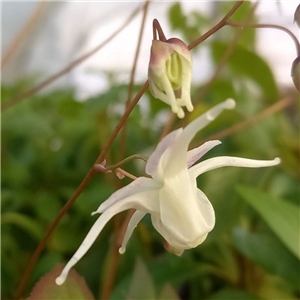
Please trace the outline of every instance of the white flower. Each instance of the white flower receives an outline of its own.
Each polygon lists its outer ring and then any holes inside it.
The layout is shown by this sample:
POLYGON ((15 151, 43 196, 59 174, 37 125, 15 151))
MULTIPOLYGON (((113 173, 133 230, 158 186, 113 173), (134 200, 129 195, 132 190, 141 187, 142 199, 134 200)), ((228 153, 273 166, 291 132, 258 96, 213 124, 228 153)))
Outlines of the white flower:
POLYGON ((149 85, 152 95, 156 98, 170 105, 173 112, 177 114, 179 118, 184 118, 184 113, 182 107, 186 106, 187 110, 191 112, 194 109, 191 101, 190 92, 192 72, 192 61, 190 52, 187 46, 180 39, 172 38, 165 41, 153 40, 151 49, 151 53, 148 72, 149 85), (179 90, 181 87, 181 94, 180 98, 176 98, 175 90, 179 90))
POLYGON ((214 107, 196 119, 183 129, 181 128, 170 133, 160 142, 148 161, 146 167, 146 173, 152 176, 152 178, 140 177, 125 187, 117 191, 101 205, 95 213, 102 213, 93 226, 77 251, 67 264, 61 274, 56 280, 56 284, 62 284, 65 280, 69 271, 88 250, 91 246, 107 222, 115 215, 121 212, 132 208, 136 210, 129 223, 121 248, 119 253, 124 253, 128 241, 134 229, 140 221, 147 213, 151 214, 152 223, 156 230, 162 235, 168 246, 174 253, 179 255, 186 249, 194 248, 203 242, 216 223, 213 207, 204 193, 197 188, 196 179, 199 175, 214 169, 227 166, 246 167, 254 168, 278 165, 281 159, 277 158, 268 161, 247 159, 227 156, 211 158, 195 165, 193 164, 212 148, 221 143, 220 141, 209 141, 197 148, 188 151, 189 144, 197 132, 203 128, 213 120, 225 109, 233 109, 236 103, 229 99, 214 107))

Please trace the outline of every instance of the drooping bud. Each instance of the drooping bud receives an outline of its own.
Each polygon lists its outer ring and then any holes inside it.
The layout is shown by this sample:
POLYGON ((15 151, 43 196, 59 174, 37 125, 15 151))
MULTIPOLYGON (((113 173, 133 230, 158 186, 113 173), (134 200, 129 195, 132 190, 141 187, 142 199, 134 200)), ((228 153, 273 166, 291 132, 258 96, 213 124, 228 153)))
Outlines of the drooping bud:
POLYGON ((299 4, 295 12, 294 17, 294 23, 295 21, 300 29, 300 4, 299 4))
POLYGON ((182 107, 186 106, 187 110, 191 112, 193 110, 193 106, 191 102, 190 92, 192 72, 192 61, 190 52, 186 44, 179 39, 175 38, 170 39, 165 41, 153 40, 151 49, 151 53, 148 72, 149 81, 149 85, 152 95, 156 98, 170 105, 173 112, 177 114, 179 118, 184 118, 184 113, 182 107))
POLYGON ((300 93, 300 56, 294 60, 294 61, 292 65, 291 75, 296 88, 300 93))

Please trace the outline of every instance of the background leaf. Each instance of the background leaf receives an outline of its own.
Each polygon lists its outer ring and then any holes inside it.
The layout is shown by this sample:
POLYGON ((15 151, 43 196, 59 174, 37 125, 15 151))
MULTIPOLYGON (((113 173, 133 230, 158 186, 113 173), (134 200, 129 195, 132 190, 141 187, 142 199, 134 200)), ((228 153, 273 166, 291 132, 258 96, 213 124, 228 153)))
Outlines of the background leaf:
POLYGON ((300 260, 299 241, 300 236, 299 233, 299 206, 296 205, 284 200, 262 192, 257 189, 251 187, 245 186, 238 186, 237 189, 238 192, 242 197, 245 200, 257 211, 270 227, 278 236, 287 248, 300 260))
POLYGON ((141 258, 137 258, 129 289, 127 299, 138 300, 143 299, 147 300, 151 300, 156 299, 155 287, 150 275, 146 268, 146 267, 141 258))
MULTIPOLYGON (((278 100, 278 89, 274 77, 270 68, 266 62, 256 54, 252 52, 241 46, 237 45, 228 61, 227 66, 232 71, 235 76, 242 76, 246 78, 251 80, 257 84, 261 90, 264 98, 270 102, 274 102, 278 100)), ((213 58, 216 64, 219 62, 226 50, 229 44, 222 42, 213 42, 211 49, 213 58)))
POLYGON ((60 274, 63 268, 63 265, 58 265, 49 273, 42 277, 38 283, 34 287, 32 291, 28 300, 64 300, 76 299, 85 300, 93 300, 94 298, 92 294, 87 286, 83 277, 79 276, 74 269, 71 270, 65 283, 60 286, 56 285, 55 280, 60 274))

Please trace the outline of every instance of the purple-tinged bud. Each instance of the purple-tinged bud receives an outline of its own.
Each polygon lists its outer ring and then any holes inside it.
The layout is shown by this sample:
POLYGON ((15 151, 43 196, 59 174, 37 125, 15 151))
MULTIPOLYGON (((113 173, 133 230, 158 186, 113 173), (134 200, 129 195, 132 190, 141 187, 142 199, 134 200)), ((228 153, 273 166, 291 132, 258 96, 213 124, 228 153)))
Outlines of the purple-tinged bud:
POLYGON ((300 29, 300 4, 299 4, 295 12, 294 17, 294 23, 295 21, 300 29))
POLYGON ((190 92, 192 72, 192 61, 190 52, 186 44, 179 39, 175 38, 170 39, 165 41, 153 40, 151 49, 151 53, 148 72, 149 81, 149 85, 152 95, 156 98, 170 105, 173 112, 177 114, 179 118, 184 118, 184 113, 182 107, 186 106, 188 111, 192 111, 193 107, 190 96, 190 92), (181 89, 181 97, 177 99, 175 91, 181 89))
POLYGON ((292 65, 291 75, 295 86, 300 93, 300 56, 294 60, 294 61, 292 65))

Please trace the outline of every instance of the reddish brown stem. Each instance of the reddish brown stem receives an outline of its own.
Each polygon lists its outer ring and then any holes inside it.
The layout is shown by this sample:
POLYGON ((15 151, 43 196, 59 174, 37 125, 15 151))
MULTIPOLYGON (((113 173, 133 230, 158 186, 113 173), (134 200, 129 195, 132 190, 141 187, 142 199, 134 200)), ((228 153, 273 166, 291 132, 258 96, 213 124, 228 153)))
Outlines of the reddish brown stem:
POLYGON ((229 19, 240 6, 244 1, 238 1, 232 8, 225 16, 222 20, 211 29, 203 35, 198 39, 192 42, 188 47, 190 49, 192 49, 212 35, 226 25, 227 20, 229 19))
MULTIPOLYGON (((201 100, 204 98, 211 87, 214 81, 220 74, 222 70, 228 61, 239 41, 243 35, 246 28, 242 28, 242 30, 238 31, 235 36, 234 38, 228 46, 226 50, 216 67, 213 75, 200 92, 197 99, 201 100)), ((251 9, 248 14, 245 20, 245 23, 248 23, 251 19, 259 2, 256 2, 251 9)), ((226 25, 230 22, 229 18, 225 23, 224 25, 226 25)))
MULTIPOLYGON (((118 268, 119 258, 119 254, 118 247, 116 247, 117 241, 118 232, 120 225, 119 225, 121 221, 118 215, 114 220, 114 242, 111 259, 109 262, 108 273, 102 285, 102 291, 101 289, 100 299, 109 299, 109 297, 113 288, 116 274, 118 268)), ((141 25, 139 35, 136 51, 132 68, 131 72, 130 81, 128 88, 128 94, 126 104, 126 109, 130 104, 134 83, 134 78, 141 45, 147 13, 148 11, 149 1, 146 1, 144 7, 144 11, 141 25)), ((125 154, 126 138, 126 121, 122 129, 120 141, 119 161, 123 160, 125 154)), ((135 178, 125 171, 119 168, 115 171, 122 173, 122 174, 131 178, 135 178)), ((120 188, 122 186, 122 182, 120 180, 117 184, 117 188, 120 188)))
POLYGON ((160 24, 157 19, 154 19, 153 22, 153 40, 156 40, 157 38, 156 33, 158 33, 159 39, 161 41, 165 42, 167 40, 161 27, 160 24))
MULTIPOLYGON (((142 40, 145 22, 147 14, 148 9, 149 1, 147 1, 144 6, 144 11, 140 30, 139 35, 134 61, 131 71, 130 80, 128 88, 128 94, 126 104, 126 110, 130 104, 130 103, 132 96, 134 84, 134 80, 136 69, 138 59, 140 51, 140 48, 142 40)), ((125 153, 126 137, 126 130, 127 128, 126 123, 126 121, 122 129, 120 141, 120 146, 119 159, 117 160, 121 161, 124 157, 125 153)))

